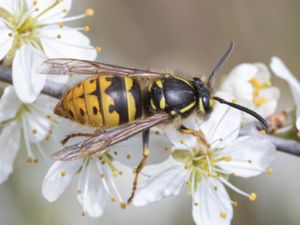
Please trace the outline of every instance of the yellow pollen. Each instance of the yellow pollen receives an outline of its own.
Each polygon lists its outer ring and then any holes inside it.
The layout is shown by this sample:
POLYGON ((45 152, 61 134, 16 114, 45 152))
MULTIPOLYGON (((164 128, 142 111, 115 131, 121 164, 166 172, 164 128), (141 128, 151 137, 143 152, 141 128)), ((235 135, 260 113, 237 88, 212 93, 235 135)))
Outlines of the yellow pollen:
POLYGON ((180 141, 181 144, 184 144, 184 140, 182 138, 180 141))
POLYGON ((61 35, 59 34, 57 34, 57 38, 60 39, 61 39, 61 35))
POLYGON ((77 195, 80 195, 82 193, 80 189, 77 189, 76 192, 77 195))
POLYGON ((234 201, 232 201, 232 206, 236 208, 237 206, 238 208, 238 202, 234 201))
POLYGON ((227 214, 225 212, 221 212, 220 214, 221 218, 226 219, 227 218, 227 214))
POLYGON ((236 100, 235 98, 230 101, 235 104, 237 103, 237 98, 236 100))
POLYGON ((113 171, 112 173, 113 177, 115 177, 119 176, 119 175, 118 171, 113 171))
POLYGON ((255 193, 251 193, 249 197, 249 200, 253 202, 256 200, 257 196, 255 193))
POLYGON ((32 132, 34 135, 37 133, 37 130, 34 128, 33 127, 32 132))
POLYGON ((254 100, 255 106, 258 107, 259 107, 268 102, 268 100, 264 97, 259 97, 259 98, 254 100))
POLYGON ((94 11, 92 8, 88 8, 86 11, 86 15, 89 16, 93 16, 95 12, 94 11))
POLYGON ((123 209, 124 209, 128 206, 127 205, 125 202, 121 202, 123 203, 120 203, 120 207, 123 209))
POLYGON ((260 88, 261 83, 254 77, 254 79, 253 77, 250 81, 249 79, 249 83, 250 83, 256 88, 260 88))
POLYGON ((89 32, 90 31, 90 27, 89 26, 85 26, 83 29, 84 32, 89 32))
POLYGON ((60 174, 61 177, 65 177, 66 176, 66 172, 65 171, 61 171, 60 174))
POLYGON ((116 198, 112 197, 111 200, 112 202, 116 202, 116 198))
POLYGON ((260 130, 260 134, 265 135, 266 134, 266 130, 260 130))
POLYGON ((131 159, 131 155, 129 154, 126 156, 127 160, 130 160, 131 159))
POLYGON ((68 11, 67 7, 66 9, 65 7, 62 11, 63 13, 67 13, 68 11))
POLYGON ((97 54, 98 53, 102 51, 101 47, 97 46, 96 49, 97 54))
POLYGON ((34 160, 33 159, 32 157, 28 157, 27 159, 27 163, 32 164, 34 160))
POLYGON ((266 170, 266 173, 270 175, 273 174, 273 170, 270 168, 266 170))
POLYGON ((62 22, 60 23, 59 24, 59 28, 64 28, 65 24, 62 22))

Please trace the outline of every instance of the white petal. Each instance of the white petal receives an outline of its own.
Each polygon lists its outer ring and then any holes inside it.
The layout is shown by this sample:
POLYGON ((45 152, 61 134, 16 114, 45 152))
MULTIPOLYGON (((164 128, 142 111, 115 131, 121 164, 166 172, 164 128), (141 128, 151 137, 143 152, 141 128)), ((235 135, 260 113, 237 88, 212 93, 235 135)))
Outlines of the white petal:
MULTIPOLYGON (((4 58, 10 49, 12 45, 13 39, 13 38, 9 36, 10 31, 11 32, 1 20, 0 21, 0 34, 1 32, 0 39, 0 50, 1 48, 0 55, 0 61, 4 58)), ((1 4, 0 6, 1 8, 1 4)))
MULTIPOLYGON (((137 166, 140 162, 142 158, 143 150, 142 138, 142 134, 138 134, 131 138, 118 144, 115 145, 110 149, 114 159, 128 166, 133 167, 137 166)), ((149 145, 149 149, 150 153, 147 162, 147 164, 159 163, 166 159, 169 155, 169 151, 173 145, 166 136, 162 132, 162 131, 156 128, 152 128, 150 132, 149 145)))
POLYGON ((90 45, 89 38, 80 32, 70 27, 66 27, 62 29, 47 29, 47 27, 41 31, 41 41, 43 45, 47 57, 52 58, 58 57, 69 58, 76 58, 88 60, 94 60, 97 55, 96 49, 90 45), (59 40, 56 35, 60 35, 61 37, 59 40))
POLYGON ((37 97, 40 93, 46 81, 47 75, 41 75, 36 73, 36 69, 44 60, 44 58, 38 54, 31 46, 25 45, 19 49, 16 53, 13 63, 12 76, 15 89, 18 96, 23 102, 27 103, 31 103, 36 100, 37 97))
POLYGON ((156 176, 154 176, 148 180, 145 184, 139 187, 133 202, 134 206, 142 206, 158 201, 163 198, 172 195, 178 195, 188 175, 188 170, 185 170, 182 165, 173 165, 166 170, 162 172, 156 176))
POLYGON ((0 101, 0 122, 2 122, 10 119, 15 118, 18 111, 19 110, 22 103, 20 101, 17 96, 13 86, 9 86, 6 88, 5 89, 0 101))
MULTIPOLYGON (((67 13, 63 12, 63 10, 67 10, 69 12, 71 8, 72 2, 72 0, 63 0, 57 5, 42 16, 39 18, 39 22, 42 23, 51 23, 54 21, 59 21, 59 20, 67 15, 67 13)), ((46 1, 42 0, 38 0, 38 5, 37 3, 36 7, 39 8, 39 12, 40 12, 46 9, 53 4, 57 0, 48 0, 46 1)), ((33 1, 31 0, 27 0, 27 2, 33 1)))
POLYGON ((20 138, 21 130, 20 126, 17 121, 14 121, 9 124, 2 129, 0 137, 0 147, 1 145, 0 152, 0 184, 4 182, 12 172, 13 170, 13 163, 20 146, 20 138))
MULTIPOLYGON (((224 104, 216 103, 216 104, 208 120, 203 123, 200 127, 206 138, 209 143, 214 146, 218 145, 218 147, 223 147, 229 144, 234 140, 235 140, 238 135, 241 121, 241 113, 237 110, 224 104)), ((228 93, 217 93, 216 96, 222 96, 223 99, 228 99, 228 93)))
POLYGON ((197 225, 229 225, 233 216, 233 211, 230 199, 227 192, 222 183, 215 179, 203 179, 200 183, 197 192, 193 196, 193 216, 194 220, 197 225))
POLYGON ((87 166, 84 170, 82 174, 80 174, 81 177, 79 185, 79 190, 82 192, 76 197, 78 197, 78 201, 83 205, 83 211, 88 213, 89 216, 94 217, 98 217, 102 215, 107 204, 108 198, 109 197, 104 187, 100 175, 99 177, 100 172, 97 167, 96 163, 100 163, 99 161, 91 160, 87 166))
POLYGON ((0 7, 1 7, 8 11, 12 13, 15 11, 16 11, 16 2, 18 1, 3 0, 1 0, 0 3, 0 7))
POLYGON ((31 112, 26 112, 26 114, 24 114, 24 119, 27 126, 28 132, 27 132, 30 143, 42 141, 43 140, 48 136, 51 129, 51 121, 47 118, 45 114, 41 114, 43 113, 37 111, 31 110, 31 112))
POLYGON ((299 81, 295 78, 295 75, 293 75, 279 57, 272 57, 271 61, 270 66, 274 74, 283 79, 287 81, 290 86, 291 90, 293 95, 294 101, 297 107, 297 120, 296 125, 298 130, 300 130, 300 85, 299 81))
POLYGON ((268 68, 265 64, 261 63, 256 63, 253 65, 255 65, 257 69, 257 73, 255 74, 257 79, 262 83, 270 81, 271 77, 271 74, 268 68))
POLYGON ((66 162, 60 161, 56 161, 50 168, 45 178, 44 179, 42 186, 42 192, 44 197, 49 201, 55 201, 63 192, 67 186, 68 186, 72 179, 78 171, 82 163, 82 160, 79 160, 75 161, 70 161, 66 162))
POLYGON ((244 136, 238 138, 232 145, 220 152, 220 156, 229 156, 233 159, 228 162, 221 161, 217 164, 224 170, 229 173, 233 173, 237 176, 246 177, 250 177, 258 175, 263 172, 270 168, 276 158, 276 149, 274 145, 266 139, 262 139, 258 137, 248 136, 244 136))

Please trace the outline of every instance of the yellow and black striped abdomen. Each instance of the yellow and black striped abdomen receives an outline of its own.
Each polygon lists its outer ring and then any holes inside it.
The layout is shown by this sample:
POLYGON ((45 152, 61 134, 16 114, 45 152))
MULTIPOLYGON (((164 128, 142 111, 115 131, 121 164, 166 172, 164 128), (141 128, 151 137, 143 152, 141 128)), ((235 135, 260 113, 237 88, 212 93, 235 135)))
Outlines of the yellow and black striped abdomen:
POLYGON ((97 127, 109 128, 114 127, 139 118, 142 116, 142 96, 140 87, 137 80, 126 77, 121 77, 110 75, 102 75, 86 79, 69 90, 55 109, 55 113, 59 115, 70 119, 81 124, 97 127))

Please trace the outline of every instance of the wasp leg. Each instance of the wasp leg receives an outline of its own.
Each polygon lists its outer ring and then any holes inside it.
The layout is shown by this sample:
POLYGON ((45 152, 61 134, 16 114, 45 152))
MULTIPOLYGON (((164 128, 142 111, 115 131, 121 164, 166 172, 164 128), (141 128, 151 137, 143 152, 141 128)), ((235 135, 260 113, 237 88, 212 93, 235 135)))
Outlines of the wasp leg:
POLYGON ((67 143, 70 139, 77 137, 93 137, 99 134, 95 133, 73 133, 68 135, 61 141, 61 145, 62 143, 63 145, 67 143))
POLYGON ((201 142, 205 145, 209 147, 209 143, 207 142, 204 134, 201 130, 197 131, 190 129, 187 128, 183 126, 180 128, 180 132, 184 134, 192 135, 200 139, 201 142))
POLYGON ((144 131, 142 136, 143 140, 143 158, 137 168, 136 168, 134 181, 133 184, 132 191, 131 195, 127 201, 128 206, 129 205, 133 199, 135 195, 137 188, 139 176, 146 163, 146 159, 147 160, 149 155, 149 151, 148 147, 149 141, 150 130, 149 129, 145 131, 144 131))

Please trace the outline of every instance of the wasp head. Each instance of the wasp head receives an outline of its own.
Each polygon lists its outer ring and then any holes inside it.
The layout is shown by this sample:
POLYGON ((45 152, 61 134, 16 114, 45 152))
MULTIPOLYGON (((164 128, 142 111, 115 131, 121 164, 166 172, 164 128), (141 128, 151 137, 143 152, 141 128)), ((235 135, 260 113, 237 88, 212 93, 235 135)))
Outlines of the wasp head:
POLYGON ((199 110, 201 114, 209 114, 212 110, 212 106, 214 101, 210 96, 210 91, 208 85, 203 82, 199 78, 195 77, 192 82, 193 84, 194 89, 196 98, 197 100, 197 105, 199 110))

